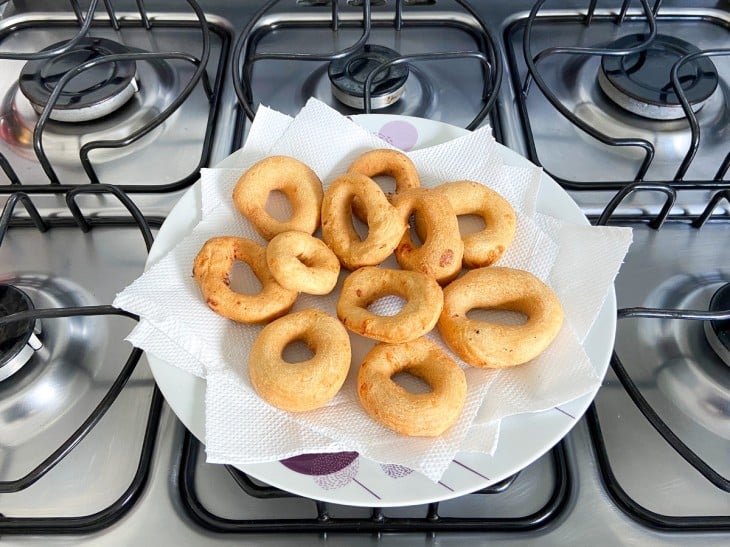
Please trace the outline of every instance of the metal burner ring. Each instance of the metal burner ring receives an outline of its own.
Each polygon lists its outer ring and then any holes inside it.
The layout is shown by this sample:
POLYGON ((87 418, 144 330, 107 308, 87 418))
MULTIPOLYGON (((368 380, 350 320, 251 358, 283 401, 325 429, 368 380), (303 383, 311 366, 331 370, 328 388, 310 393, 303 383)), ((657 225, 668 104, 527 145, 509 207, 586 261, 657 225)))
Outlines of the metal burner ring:
MULTIPOLYGON (((42 345, 35 333, 36 321, 29 320, 16 322, 0 326, 0 381, 4 380, 22 368, 42 345)), ((5 316, 15 313, 34 309, 33 303, 25 293, 12 285, 0 284, 0 316, 5 316)))
MULTIPOLYGON (((328 70, 332 92, 335 98, 346 105, 359 110, 364 110, 364 85, 368 76, 382 64, 400 58, 399 53, 391 49, 379 45, 367 44, 360 49, 345 57, 333 60, 330 64, 328 70)), ((401 97, 405 90, 405 84, 410 71, 406 65, 397 65, 389 68, 376 77, 371 90, 371 109, 375 110, 384 108, 394 103, 401 97)))
MULTIPOLYGON (((112 113, 126 103, 138 90, 135 78, 136 72, 136 61, 120 61, 102 64, 86 70, 73 78, 63 89, 50 114, 50 118, 56 121, 78 123, 97 119, 112 113)), ((113 54, 130 53, 126 47, 114 41, 102 38, 86 38, 65 54, 50 58, 30 61, 24 65, 19 78, 19 88, 38 114, 42 113, 57 83, 67 72, 87 61, 113 54)), ((60 42, 49 46, 46 50, 56 48, 66 43, 60 42)))
MULTIPOLYGON (((685 118, 685 112, 672 84, 670 75, 673 64, 686 55, 699 52, 697 47, 677 37, 659 34, 645 51, 629 55, 604 55, 601 59, 601 66, 598 72, 598 82, 600 87, 609 98, 619 106, 632 113, 647 118, 659 120, 671 120, 685 118)), ((719 77, 714 64, 707 58, 699 58, 692 62, 685 63, 680 74, 682 90, 694 113, 698 112, 718 87, 719 77)), ((621 38, 610 44, 610 48, 623 49, 635 47, 643 43, 647 38, 641 34, 632 34, 621 38)))
MULTIPOLYGON (((720 358, 726 365, 730 366, 730 320, 714 320, 712 321, 705 321, 703 326, 707 340, 710 345, 720 358)), ((724 285, 716 291, 711 300, 709 306, 710 311, 722 311, 730 308, 730 283, 724 285)))

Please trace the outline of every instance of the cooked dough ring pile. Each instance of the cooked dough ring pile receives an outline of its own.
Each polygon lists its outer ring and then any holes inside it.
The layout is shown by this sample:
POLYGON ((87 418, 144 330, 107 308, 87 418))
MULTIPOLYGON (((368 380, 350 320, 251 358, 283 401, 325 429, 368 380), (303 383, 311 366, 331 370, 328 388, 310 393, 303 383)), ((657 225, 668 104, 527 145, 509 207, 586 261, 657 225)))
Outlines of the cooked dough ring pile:
POLYGON ((319 226, 321 205, 323 196, 322 183, 315 173, 308 166, 296 159, 286 156, 270 156, 256 163, 241 176, 233 190, 233 200, 236 207, 251 223, 258 233, 267 241, 273 238, 276 234, 287 231, 300 231, 312 234, 319 226), (292 215, 287 221, 280 221, 272 217, 266 210, 267 201, 272 191, 281 191, 289 200, 292 207, 292 215))
POLYGON ((210 309, 235 321, 257 323, 275 320, 263 328, 250 351, 249 370, 252 385, 262 398, 282 410, 298 412, 320 407, 332 399, 344 382, 352 358, 348 331, 382 342, 365 357, 358 376, 358 397, 370 416, 401 435, 438 436, 458 421, 467 394, 464 371, 440 345, 423 337, 437 325, 443 341, 466 363, 479 367, 501 368, 522 364, 538 356, 558 334, 562 323, 562 309, 555 293, 528 272, 491 266, 511 243, 516 231, 516 213, 505 199, 481 184, 469 181, 450 182, 433 189, 420 188, 418 173, 408 157, 394 150, 375 150, 361 155, 323 194, 321 182, 310 168, 293 158, 274 155, 255 164, 239 180, 233 192, 234 205, 269 243, 266 249, 252 241, 234 236, 209 239, 194 261, 193 274, 210 309), (337 287, 340 265, 353 271, 343 281, 336 308, 338 320, 314 308, 276 319, 290 310, 299 292, 323 296, 337 287), (236 259, 247 262, 264 287, 258 295, 240 294, 230 290, 230 271, 236 259), (468 318, 466 314, 475 309, 511 310, 527 315, 527 323, 517 326, 468 318), (272 190, 284 193, 292 206, 292 218, 282 223, 271 217, 265 209, 272 190), (409 372, 430 384, 431 393, 412 394, 394 382, 391 377, 401 371, 409 372), (315 355, 308 362, 292 364, 283 360, 284 347, 295 341, 304 341, 315 355), (402 297, 407 302, 396 315, 377 315, 367 308, 386 296, 402 297), (461 236, 458 215, 479 215, 486 225, 482 231, 461 236), (387 196, 371 177, 393 176, 396 193, 387 196), (407 225, 412 214, 423 245, 415 246, 407 225), (402 270, 375 267, 394 253, 402 270), (368 235, 362 239, 353 225, 353 215, 367 223, 368 235), (323 242, 311 236, 321 224, 323 242), (479 268, 457 278, 463 268, 479 268))
POLYGON ((274 406, 283 410, 297 412, 310 410, 321 407, 332 399, 340 389, 349 371, 351 356, 349 336, 340 322, 320 310, 308 309, 281 318, 267 325, 261 332, 252 346, 249 359, 249 376, 254 387, 261 397, 274 406), (282 354, 286 346, 297 340, 303 341, 315 355, 305 362, 289 363, 283 359, 282 354))
MULTIPOLYGON (((410 158, 400 151, 389 149, 377 149, 363 153, 348 168, 348 173, 358 173, 371 178, 378 176, 387 176, 393 178, 395 182, 395 194, 407 189, 420 187, 420 179, 416 168, 410 158)), ((353 200, 352 206, 353 214, 359 219, 365 222, 366 214, 365 209, 358 197, 353 200)))
POLYGON ((264 247, 249 239, 234 237, 216 237, 207 241, 194 260, 193 274, 210 309, 223 316, 238 322, 257 323, 268 321, 285 314, 294 305, 298 292, 284 288, 275 281, 266 264, 266 251, 264 247), (230 272, 236 259, 247 263, 262 285, 262 290, 257 294, 244 294, 233 291, 230 287, 230 272))
POLYGON ((444 289, 444 307, 438 323, 440 334, 452 350, 465 361, 473 366, 489 368, 502 368, 522 364, 534 358, 547 348, 560 330, 563 319, 562 307, 555 293, 539 279, 525 271, 494 266, 470 271, 444 289), (468 318, 467 313, 472 309, 505 310, 518 312, 527 316, 527 322, 522 325, 511 325, 481 321, 468 318))
POLYGON ((393 204, 407 220, 413 212, 423 223, 422 245, 418 246, 412 240, 410 230, 405 231, 395 252, 398 263, 404 269, 419 271, 433 277, 441 285, 453 280, 461 270, 464 245, 460 235, 458 222, 448 198, 439 192, 423 188, 407 189, 393 196, 393 204))
POLYGON ((396 270, 373 267, 364 267, 350 274, 345 280, 337 304, 337 315, 347 328, 356 333, 377 340, 390 343, 401 343, 413 340, 432 330, 436 323, 442 308, 442 290, 433 279, 419 272, 403 270, 396 270), (370 311, 366 308, 378 299, 390 295, 400 296, 406 300, 404 307, 395 316, 379 316, 370 311))
POLYGON ((325 193, 322 205, 322 239, 335 253, 344 267, 352 271, 363 266, 373 266, 385 260, 394 250, 407 227, 406 221, 388 201, 381 189, 372 179, 357 173, 349 173, 335 179, 325 193), (365 240, 361 240, 352 223, 351 203, 354 197, 359 197, 365 206, 368 234, 365 240))
MULTIPOLYGON (((456 215, 479 215, 485 223, 485 229, 464 236, 463 265, 468 268, 477 268, 491 265, 499 259, 513 240, 516 230, 516 215, 510 203, 496 192, 485 186, 476 182, 464 180, 446 183, 439 186, 435 189, 447 197, 456 215)), ((417 215, 416 220, 417 233, 421 236, 426 232, 424 219, 417 215)))
POLYGON ((437 344, 425 337, 399 345, 378 344, 366 355, 358 374, 358 395, 364 409, 377 421, 403 435, 416 436, 438 436, 458 420, 466 398, 467 386, 464 371, 437 344), (428 383, 431 388, 431 392, 420 394, 411 393, 393 381, 392 376, 403 371, 413 374, 428 383))
POLYGON ((318 295, 329 294, 334 288, 338 280, 340 265, 336 255, 320 240, 306 233, 290 231, 278 234, 268 244, 266 250, 266 258, 269 269, 279 284, 288 289, 309 294, 318 295))

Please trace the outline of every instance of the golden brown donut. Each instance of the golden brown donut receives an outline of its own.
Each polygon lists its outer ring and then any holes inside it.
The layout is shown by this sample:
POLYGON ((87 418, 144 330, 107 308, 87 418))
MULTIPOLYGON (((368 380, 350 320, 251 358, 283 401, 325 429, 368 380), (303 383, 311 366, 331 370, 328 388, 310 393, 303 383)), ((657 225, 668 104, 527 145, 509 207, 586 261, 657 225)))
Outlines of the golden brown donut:
POLYGON ((291 308, 295 301, 298 293, 283 287, 277 283, 269 271, 266 262, 266 251, 264 247, 249 239, 230 236, 210 238, 204 245, 194 260, 193 275, 199 286, 208 306, 215 312, 234 321, 246 323, 258 323, 268 321, 284 314, 291 308), (262 285, 262 290, 257 294, 246 294, 233 291, 230 287, 230 273, 235 260, 246 262, 262 285))
POLYGON ((493 266, 469 271, 462 277, 454 281, 444 289, 444 306, 438 323, 439 333, 452 350, 466 362, 476 367, 493 368, 509 367, 525 363, 536 357, 549 346, 560 330, 563 319, 562 307, 555 293, 539 279, 526 271, 493 266), (524 314, 528 318, 525 324, 515 325, 487 322, 468 318, 467 313, 473 309, 508 310, 524 314))
POLYGON ((324 312, 314 309, 308 309, 282 317, 264 327, 253 344, 249 358, 249 376, 255 390, 266 401, 279 409, 295 412, 307 411, 323 406, 335 396, 344 382, 349 370, 351 358, 350 338, 341 323, 324 312), (282 354, 286 346, 295 341, 303 341, 315 355, 305 362, 289 363, 283 359, 282 354))
MULTIPOLYGON (((516 215, 510 203, 498 193, 482 184, 465 180, 446 183, 435 188, 446 195, 450 202, 456 215, 479 215, 483 220, 486 226, 483 230, 463 236, 464 247, 463 258, 464 267, 477 268, 490 265, 499 259, 514 239, 516 228, 516 215)), ((416 215, 416 226, 417 232, 420 236, 424 231, 423 220, 416 215)))
MULTIPOLYGON (((378 176, 387 176, 393 178, 395 182, 395 194, 406 189, 420 187, 420 180, 416 167, 407 155, 399 151, 391 149, 376 149, 364 153, 355 160, 348 168, 348 172, 359 173, 371 178, 378 176)), ((359 199, 355 198, 352 205, 354 215, 359 219, 365 221, 365 210, 359 199)))
POLYGON ((443 305, 441 288, 432 278, 420 272, 369 267, 364 267, 353 272, 345 280, 337 304, 337 314, 339 318, 349 330, 366 337, 389 343, 404 343, 415 339, 429 332, 436 324, 443 305), (399 296, 406 300, 406 304, 395 316, 380 316, 368 310, 368 306, 377 300, 388 295, 399 296))
POLYGON ((322 205, 322 239, 335 253, 344 267, 353 270, 359 267, 377 265, 388 257, 394 250, 407 227, 406 221, 388 201, 381 189, 372 179, 357 173, 348 173, 335 179, 325 193, 322 205), (367 236, 363 241, 353 227, 351 205, 354 197, 359 197, 365 206, 368 229, 367 236))
POLYGON ((464 246, 459 229, 458 221, 448 199, 444 194, 424 188, 407 189, 395 195, 392 203, 407 220, 414 212, 423 224, 422 245, 417 246, 412 239, 410 230, 405 231, 395 252, 398 263, 404 269, 420 271, 434 278, 438 283, 443 285, 456 277, 461 270, 464 246))
POLYGON ((322 241, 306 233, 291 231, 278 234, 268 244, 266 250, 266 258, 268 267, 272 274, 279 284, 288 289, 315 295, 324 295, 330 293, 334 288, 338 280, 340 265, 339 260, 330 248, 322 241))
POLYGON ((321 205, 323 196, 322 183, 315 173, 308 166, 296 159, 286 156, 270 156, 256 163, 240 177, 233 191, 233 200, 236 207, 251 223, 258 233, 266 240, 270 240, 278 233, 295 230, 312 234, 319 226, 321 205), (272 217, 265 209, 269 195, 273 191, 281 191, 288 199, 292 209, 292 216, 287 221, 280 221, 272 217))
POLYGON ((466 399, 467 385, 464 371, 437 344, 424 337, 407 343, 396 345, 378 344, 365 357, 358 374, 358 396, 363 407, 372 418, 387 427, 401 434, 411 436, 439 436, 459 419, 466 399), (400 372, 407 372, 427 382, 431 388, 431 392, 415 395, 394 382, 391 377, 400 372))

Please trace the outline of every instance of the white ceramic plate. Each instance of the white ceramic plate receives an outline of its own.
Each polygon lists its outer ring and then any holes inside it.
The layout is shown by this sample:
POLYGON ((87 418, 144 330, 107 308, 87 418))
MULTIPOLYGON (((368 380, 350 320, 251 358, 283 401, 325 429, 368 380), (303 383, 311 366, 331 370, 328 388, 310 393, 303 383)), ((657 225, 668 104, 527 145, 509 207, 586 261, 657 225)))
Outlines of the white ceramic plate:
MULTIPOLYGON (((241 470, 266 483, 306 497, 347 505, 375 507, 402 506, 445 500, 475 491, 509 477, 547 452, 567 434, 583 414, 595 396, 593 391, 569 403, 548 411, 512 416, 502 421, 498 448, 493 456, 470 453, 460 453, 437 484, 402 466, 382 465, 352 453, 301 456, 285 462, 274 462, 241 466, 241 470)), ((186 427, 201 441, 205 440, 204 413, 205 381, 186 373, 174 366, 148 355, 153 374, 169 405, 186 427)), ((424 119, 384 115, 364 115, 352 117, 358 124, 380 135, 393 144, 406 150, 443 143, 465 134, 464 129, 424 119)), ((180 199, 161 228, 149 255, 148 266, 160 259, 191 231, 200 219, 200 189, 197 183, 180 199)), ((585 342, 585 350, 600 377, 606 373, 613 346, 616 323, 616 295, 612 289, 585 342)), ((537 211, 571 222, 587 224, 587 220, 567 193, 547 175, 543 175, 537 202, 537 211)), ((517 166, 528 166, 528 160, 501 146, 504 162, 517 166)), ((236 167, 236 154, 219 163, 218 167, 236 167)))

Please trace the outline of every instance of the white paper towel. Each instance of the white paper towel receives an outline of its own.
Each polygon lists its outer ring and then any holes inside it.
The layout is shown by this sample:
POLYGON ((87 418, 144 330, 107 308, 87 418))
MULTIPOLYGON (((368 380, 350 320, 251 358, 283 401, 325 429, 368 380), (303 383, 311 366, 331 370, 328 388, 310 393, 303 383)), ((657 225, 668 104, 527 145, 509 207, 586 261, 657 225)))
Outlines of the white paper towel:
MULTIPOLYGON (((233 187, 241 173, 243 167, 247 167, 258 158, 264 156, 270 148, 280 137, 291 122, 292 118, 262 105, 258 109, 257 114, 251 126, 244 146, 233 154, 229 159, 241 167, 229 170, 219 169, 216 177, 205 177, 199 183, 201 187, 201 218, 205 218, 208 213, 221 206, 228 206, 233 213, 235 209, 230 198, 233 187)), ((167 329, 161 324, 157 327, 144 317, 140 317, 139 322, 127 338, 130 343, 139 348, 147 348, 147 351, 193 375, 204 378, 206 373, 202 362, 186 351, 166 335, 167 329)))
MULTIPOLYGON (((236 324, 208 310, 190 273, 194 257, 208 238, 221 235, 235 235, 263 241, 229 201, 233 185, 245 168, 268 154, 291 154, 311 166, 327 186, 363 151, 390 146, 314 99, 292 120, 267 110, 258 113, 248 141, 255 143, 237 154, 242 169, 211 169, 202 171, 203 218, 190 235, 117 297, 115 304, 144 318, 129 340, 159 357, 206 378, 206 447, 209 462, 239 464, 271 461, 303 453, 353 450, 372 460, 408 466, 437 481, 459 450, 491 452, 496 448, 498 434, 486 435, 481 445, 470 432, 498 431, 499 419, 512 414, 542 410, 571 400, 596 388, 600 381, 581 344, 605 298, 632 238, 628 229, 580 227, 534 213, 540 175, 539 169, 504 166, 488 127, 448 143, 408 153, 418 168, 423 187, 431 187, 450 180, 471 179, 484 183, 508 197, 518 213, 518 236, 498 264, 529 270, 552 286, 564 305, 566 321, 554 344, 533 362, 513 369, 493 371, 465 366, 468 386, 467 403, 459 421, 441 437, 434 439, 400 437, 371 420, 358 404, 355 388, 357 366, 374 342, 352 334, 353 366, 342 390, 327 407, 296 415, 274 409, 259 398, 250 386, 247 371, 248 350, 262 327, 236 324), (253 130, 270 126, 269 141, 253 130), (274 130, 279 138, 272 145, 274 130)), ((326 298, 300 294, 293 310, 318 307, 335 316, 336 292, 326 298)), ((378 303, 382 311, 390 314, 399 304, 395 297, 378 303)), ((288 207, 283 200, 272 207, 288 207)), ((436 330, 428 336, 440 341, 436 330)))

